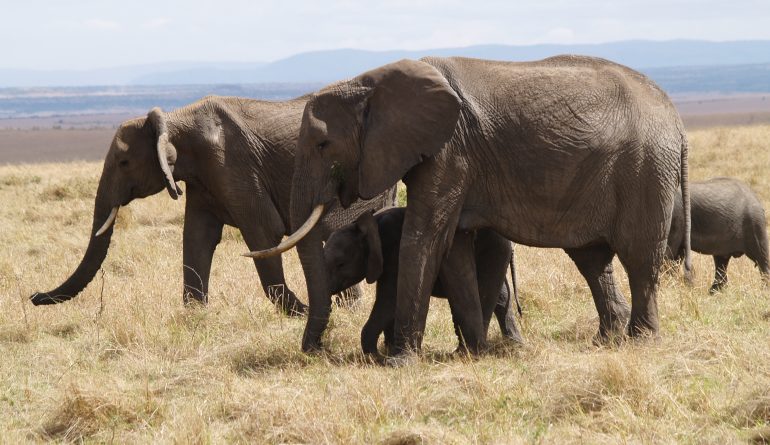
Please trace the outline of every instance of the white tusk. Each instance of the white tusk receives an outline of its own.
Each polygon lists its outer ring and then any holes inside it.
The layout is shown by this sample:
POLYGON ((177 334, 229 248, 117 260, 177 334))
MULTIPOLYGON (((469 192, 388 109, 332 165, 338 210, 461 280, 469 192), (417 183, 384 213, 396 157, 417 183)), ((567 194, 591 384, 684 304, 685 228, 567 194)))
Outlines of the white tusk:
POLYGON ((293 234, 287 238, 277 246, 265 250, 250 252, 242 255, 244 256, 259 259, 274 256, 282 253, 294 247, 302 238, 308 234, 322 216, 324 209, 324 204, 320 204, 314 208, 312 213, 303 225, 293 234))
POLYGON ((94 237, 97 237, 101 235, 105 232, 111 227, 115 220, 119 209, 119 207, 114 207, 102 227, 95 233, 94 237))

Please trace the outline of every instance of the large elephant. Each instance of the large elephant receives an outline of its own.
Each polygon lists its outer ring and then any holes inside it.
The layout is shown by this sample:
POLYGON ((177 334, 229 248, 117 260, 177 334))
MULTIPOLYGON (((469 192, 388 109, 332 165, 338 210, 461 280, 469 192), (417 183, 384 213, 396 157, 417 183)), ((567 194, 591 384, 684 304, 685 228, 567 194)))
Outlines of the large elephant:
MULTIPOLYGON (((457 229, 489 228, 520 245, 565 248, 590 286, 599 315, 599 337, 622 334, 624 325, 631 336, 657 333, 659 326, 656 293, 675 194, 681 189, 685 205, 686 265, 689 271, 689 207, 687 141, 681 118, 665 93, 646 77, 626 67, 602 59, 566 55, 533 62, 502 62, 463 58, 428 58, 392 63, 322 89, 307 102, 300 131, 292 191, 291 221, 297 236, 259 257, 297 246, 303 256, 311 310, 303 338, 303 350, 319 349, 331 306, 324 271, 321 230, 312 227, 326 205, 338 197, 344 207, 358 197, 372 197, 404 178, 408 201, 400 252, 393 364, 398 364, 421 345, 429 296, 441 260, 457 229), (617 254, 628 273, 633 303, 630 313, 613 280, 611 260, 617 254)), ((465 259, 473 265, 473 252, 466 248, 465 259)), ((481 334, 484 320, 475 323, 481 334)))
MULTIPOLYGON (((715 267, 715 277, 710 289, 712 293, 721 290, 728 280, 727 267, 731 257, 739 257, 745 254, 753 261, 766 281, 770 278, 770 260, 768 250, 768 241, 765 211, 760 201, 747 184, 734 178, 719 177, 705 181, 691 183, 691 216, 692 220, 691 241, 693 251, 713 256, 715 267)), ((684 225, 681 199, 676 199, 674 208, 668 242, 667 257, 678 260, 683 256, 684 225)))
MULTIPOLYGON (((106 257, 118 209, 135 199, 147 197, 166 189, 174 200, 182 193, 175 181, 185 181, 186 195, 183 240, 184 287, 182 296, 185 302, 207 302, 209 276, 213 253, 220 240, 224 223, 239 228, 247 245, 254 249, 267 248, 279 242, 289 226, 289 202, 297 135, 308 96, 282 102, 211 96, 169 113, 153 108, 146 117, 126 121, 118 129, 106 156, 96 195, 91 236, 85 255, 74 273, 62 284, 52 291, 34 294, 31 298, 35 305, 58 303, 73 298, 90 282, 106 257)), ((262 286, 269 298, 290 314, 305 313, 306 308, 286 285, 280 257, 254 261, 262 286)), ((393 205, 395 188, 370 201, 359 201, 346 211, 337 206, 321 223, 324 238, 334 229, 352 221, 364 211, 393 205)))
MULTIPOLYGON (((372 214, 365 212, 356 221, 333 232, 324 245, 324 256, 331 294, 336 293, 365 279, 370 283, 377 281, 375 301, 370 315, 361 332, 362 351, 367 354, 376 354, 379 335, 384 333, 386 346, 392 345, 395 310, 400 243, 406 208, 395 207, 372 214)), ((452 249, 443 260, 431 295, 448 299, 456 332, 461 346, 483 340, 469 337, 474 334, 465 331, 465 321, 471 311, 457 304, 456 297, 467 291, 468 286, 477 285, 481 301, 482 315, 485 325, 485 334, 493 312, 496 317, 503 336, 520 343, 522 339, 512 311, 512 300, 518 301, 511 243, 491 230, 483 229, 476 232, 457 232, 453 241, 453 246, 461 246, 467 240, 472 242, 476 264, 475 270, 469 268, 467 263, 455 262, 452 249), (506 270, 510 264, 513 281, 513 293, 505 278, 506 270)), ((460 299, 460 304, 469 299, 460 299)))

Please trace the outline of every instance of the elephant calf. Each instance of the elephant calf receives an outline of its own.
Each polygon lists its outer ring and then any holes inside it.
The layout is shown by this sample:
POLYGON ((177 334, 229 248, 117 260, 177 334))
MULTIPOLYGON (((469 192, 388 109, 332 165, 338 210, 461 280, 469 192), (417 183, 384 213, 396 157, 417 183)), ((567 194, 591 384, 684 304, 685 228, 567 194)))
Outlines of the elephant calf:
MULTIPOLYGON (((734 178, 720 177, 701 182, 692 182, 690 187, 692 224, 691 233, 692 250, 713 256, 716 268, 714 281, 710 289, 712 293, 721 289, 728 281, 726 270, 731 257, 739 257, 745 254, 756 264, 765 280, 770 276, 765 211, 758 198, 746 184, 734 178)), ((681 259, 684 234, 684 225, 681 199, 677 196, 675 203, 668 241, 667 258, 681 259)))
MULTIPOLYGON (((365 279, 370 283, 377 281, 375 302, 369 318, 362 330, 361 340, 364 353, 376 354, 379 335, 384 332, 386 345, 392 345, 396 301, 399 249, 406 208, 392 208, 373 214, 367 211, 354 222, 332 233, 324 246, 324 259, 331 293, 335 293, 365 279)), ((460 347, 467 346, 474 351, 478 345, 472 345, 463 328, 469 313, 466 296, 476 294, 468 286, 477 282, 485 333, 493 311, 496 316, 504 336, 518 342, 522 340, 510 307, 511 294, 504 276, 507 264, 513 264, 511 243, 491 230, 477 230, 474 242, 476 268, 465 269, 464 264, 453 263, 451 252, 443 262, 431 295, 449 299, 455 330, 460 340, 460 347)), ((454 237, 474 235, 458 231, 454 237)), ((473 340, 482 343, 485 339, 473 340)))

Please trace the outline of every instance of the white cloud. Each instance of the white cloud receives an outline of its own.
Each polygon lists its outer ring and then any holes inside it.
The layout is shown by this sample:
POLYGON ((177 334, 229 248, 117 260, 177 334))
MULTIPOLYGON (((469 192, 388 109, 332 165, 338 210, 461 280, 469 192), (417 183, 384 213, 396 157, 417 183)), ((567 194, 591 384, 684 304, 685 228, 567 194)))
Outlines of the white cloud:
POLYGON ((116 30, 121 27, 120 23, 115 21, 97 18, 86 20, 84 23, 85 26, 89 28, 101 30, 116 30))
POLYGON ((142 25, 146 28, 160 28, 164 27, 170 23, 171 21, 170 19, 162 17, 158 17, 160 18, 156 18, 148 20, 142 25))

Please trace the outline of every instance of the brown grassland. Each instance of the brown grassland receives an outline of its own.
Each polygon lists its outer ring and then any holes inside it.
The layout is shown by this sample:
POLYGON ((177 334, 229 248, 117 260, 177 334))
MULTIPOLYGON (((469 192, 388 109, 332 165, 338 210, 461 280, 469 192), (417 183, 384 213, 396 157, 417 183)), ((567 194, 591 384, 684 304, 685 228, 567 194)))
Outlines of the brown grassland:
MULTIPOLYGON (((730 263, 731 285, 722 294, 707 294, 713 271, 712 258, 695 254, 696 287, 684 287, 678 270, 663 275, 658 299, 662 318, 661 338, 601 348, 590 343, 598 322, 586 284, 563 251, 521 247, 517 249, 526 344, 516 348, 501 342, 496 324, 490 330, 491 352, 477 360, 451 355, 455 345, 447 303, 433 300, 421 362, 405 369, 388 369, 368 362, 359 354, 359 333, 373 300, 371 286, 357 309, 335 309, 325 341, 329 352, 308 357, 298 349, 305 320, 287 318, 277 313, 259 289, 253 263, 239 256, 246 248, 237 231, 228 228, 216 254, 212 275, 210 305, 204 309, 184 309, 181 300, 181 248, 183 203, 171 201, 165 193, 132 203, 121 211, 110 253, 101 272, 79 298, 59 306, 33 307, 27 298, 33 291, 51 289, 72 273, 86 246, 100 163, 0 166, 0 442, 222 443, 227 442, 276 443, 725 443, 770 441, 770 299, 753 264, 744 257, 730 263)), ((710 128, 691 132, 691 177, 696 180, 716 176, 734 176, 749 182, 767 207, 770 202, 770 126, 710 128)), ((284 258, 291 286, 304 296, 304 281, 294 252, 284 258)), ((616 267, 625 295, 629 296, 625 273, 616 267)))

